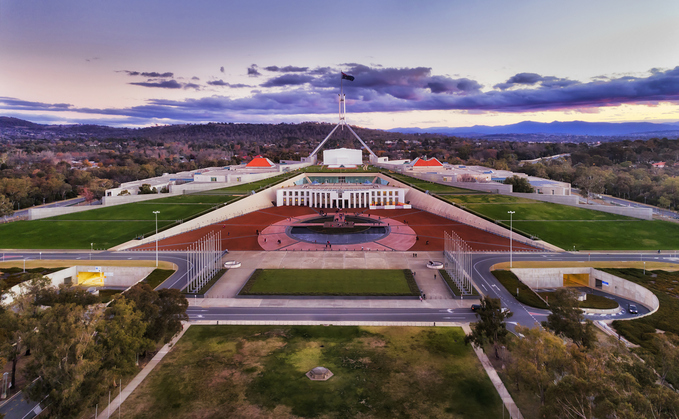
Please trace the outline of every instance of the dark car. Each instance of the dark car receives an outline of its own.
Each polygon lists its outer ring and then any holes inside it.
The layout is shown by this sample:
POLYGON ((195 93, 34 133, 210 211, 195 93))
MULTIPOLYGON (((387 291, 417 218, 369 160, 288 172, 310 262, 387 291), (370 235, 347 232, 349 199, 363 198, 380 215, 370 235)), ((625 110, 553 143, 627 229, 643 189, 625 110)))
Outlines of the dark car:
POLYGON ((479 304, 472 304, 471 307, 471 311, 477 311, 481 309, 481 305, 479 304))
POLYGON ((638 310, 635 304, 629 304, 628 307, 628 313, 633 314, 638 314, 638 310))

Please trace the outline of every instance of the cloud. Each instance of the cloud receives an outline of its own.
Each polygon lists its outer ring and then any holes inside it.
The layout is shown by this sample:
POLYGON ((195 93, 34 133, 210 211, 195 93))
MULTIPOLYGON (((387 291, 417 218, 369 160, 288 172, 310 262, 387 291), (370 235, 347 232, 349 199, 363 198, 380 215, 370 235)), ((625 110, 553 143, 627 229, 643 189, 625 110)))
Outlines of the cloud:
POLYGON ((6 97, 0 97, 0 109, 6 109, 26 111, 66 111, 71 109, 74 105, 63 103, 58 103, 54 104, 39 102, 26 101, 14 98, 6 97))
POLYGON ((249 68, 248 66, 247 72, 248 76, 255 77, 257 77, 261 75, 261 74, 258 70, 258 68, 256 64, 252 64, 249 68))
POLYGON ((308 67, 303 67, 287 66, 283 67, 273 66, 269 66, 264 68, 266 70, 272 72, 282 72, 286 73, 293 72, 306 72, 308 71, 308 67))
POLYGON ((274 87, 291 86, 295 86, 302 85, 308 83, 313 80, 313 77, 308 75, 292 74, 287 74, 271 79, 261 84, 260 86, 265 87, 274 87))
POLYGON ((220 80, 208 81, 207 84, 209 85, 216 86, 229 87, 234 88, 253 87, 245 84, 232 84, 219 79, 220 80))
POLYGON ((195 76, 194 76, 190 79, 192 80, 199 81, 200 79, 199 77, 195 76))
POLYGON ((175 75, 171 72, 160 73, 158 72, 144 72, 132 71, 124 70, 128 75, 133 76, 140 76, 152 78, 169 78, 174 76, 175 75))
POLYGON ((225 69, 224 66, 221 66, 220 68, 220 72, 223 73, 225 73, 225 69))
MULTIPOLYGON (((432 74, 431 68, 377 68, 357 65, 343 67, 345 72, 356 77, 354 82, 344 81, 344 88, 347 95, 347 107, 352 113, 391 112, 422 110, 458 110, 471 113, 494 112, 508 112, 512 113, 559 110, 570 110, 576 112, 590 112, 602 107, 632 103, 649 105, 664 102, 679 102, 679 67, 662 71, 656 71, 645 77, 619 76, 585 82, 536 75, 513 77, 507 81, 513 88, 484 90, 479 81, 432 74)), ((51 113, 68 111, 70 116, 76 113, 135 120, 183 122, 232 121, 247 121, 315 114, 331 114, 336 112, 336 95, 340 80, 339 69, 327 72, 279 75, 268 79, 246 97, 235 97, 220 95, 179 100, 151 99, 141 106, 111 109, 78 108, 69 104, 54 104, 24 101, 13 98, 0 98, 0 109, 17 112, 30 111, 42 111, 51 113)), ((162 81, 152 79, 135 85, 173 89, 197 87, 182 84, 172 80, 162 81)), ((242 87, 219 80, 207 82, 210 86, 242 87)))
POLYGON ((518 73, 507 80, 506 82, 497 84, 492 87, 502 90, 506 90, 518 86, 533 86, 537 84, 541 87, 551 88, 560 87, 564 87, 578 83, 577 81, 549 76, 544 76, 534 73, 518 73))
POLYGON ((175 80, 168 80, 164 81, 154 81, 140 82, 130 83, 128 84, 146 87, 150 87, 170 89, 179 89, 183 87, 183 85, 175 80))

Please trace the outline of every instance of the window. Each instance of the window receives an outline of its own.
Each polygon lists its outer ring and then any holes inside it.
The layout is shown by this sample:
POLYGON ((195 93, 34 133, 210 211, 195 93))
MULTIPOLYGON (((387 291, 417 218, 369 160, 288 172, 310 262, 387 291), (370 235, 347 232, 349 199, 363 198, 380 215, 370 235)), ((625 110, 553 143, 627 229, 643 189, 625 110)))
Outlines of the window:
POLYGON ((211 177, 211 182, 216 182, 217 180, 217 178, 215 177, 211 177))

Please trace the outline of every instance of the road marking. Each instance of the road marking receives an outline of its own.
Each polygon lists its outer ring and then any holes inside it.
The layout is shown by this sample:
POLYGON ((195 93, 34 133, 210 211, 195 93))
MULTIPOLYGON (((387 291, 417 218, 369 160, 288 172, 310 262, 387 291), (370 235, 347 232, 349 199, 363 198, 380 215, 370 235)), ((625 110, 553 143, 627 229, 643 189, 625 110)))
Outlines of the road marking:
POLYGON ((443 319, 452 320, 460 320, 464 318, 462 317, 443 317, 443 319))
POLYGON ((486 285, 481 284, 481 286, 485 289, 483 290, 488 291, 486 287, 484 286, 486 285))

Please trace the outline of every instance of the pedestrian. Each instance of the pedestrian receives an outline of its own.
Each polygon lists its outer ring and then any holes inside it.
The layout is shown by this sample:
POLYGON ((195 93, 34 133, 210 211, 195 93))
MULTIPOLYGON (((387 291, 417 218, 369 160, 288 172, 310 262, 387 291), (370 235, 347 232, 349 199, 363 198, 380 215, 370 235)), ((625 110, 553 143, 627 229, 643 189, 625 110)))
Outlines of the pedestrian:
POLYGON ((425 244, 428 245, 429 245, 429 241, 427 240, 425 244))
POLYGON ((423 295, 423 299, 427 300, 426 299, 426 294, 425 293, 421 294, 423 295))
POLYGON ((420 300, 422 303, 423 299, 422 296, 420 294, 420 300))
POLYGON ((264 240, 265 244, 267 242, 267 238, 265 238, 264 240))

